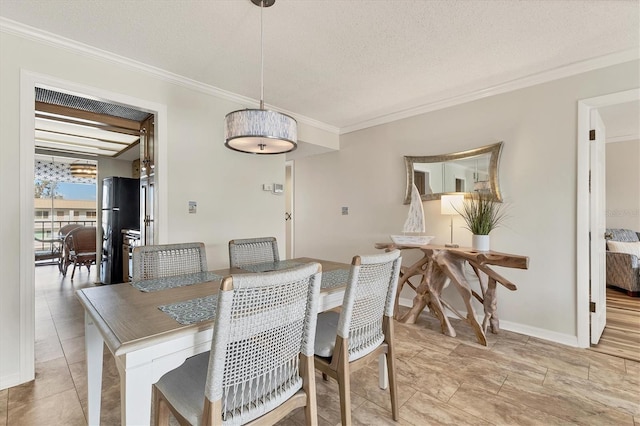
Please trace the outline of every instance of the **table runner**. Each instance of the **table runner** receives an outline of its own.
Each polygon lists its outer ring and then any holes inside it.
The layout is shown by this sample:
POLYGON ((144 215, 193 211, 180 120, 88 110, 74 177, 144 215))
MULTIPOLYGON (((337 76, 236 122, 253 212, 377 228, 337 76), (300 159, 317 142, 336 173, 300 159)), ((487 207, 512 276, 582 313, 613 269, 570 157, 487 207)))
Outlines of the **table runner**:
MULTIPOLYGON (((217 304, 217 294, 160 306, 157 308, 164 312, 181 324, 186 325, 213 319, 215 315, 217 304)), ((349 276, 349 269, 340 269, 326 272, 323 272, 322 276, 321 289, 326 289, 345 285, 349 276)))
POLYGON ((209 271, 190 274, 164 277, 155 279, 131 282, 131 285, 141 291, 146 292, 150 292, 191 285, 211 281, 221 280, 224 277, 209 271))
POLYGON ((253 264, 245 265, 239 268, 249 271, 257 273, 262 272, 267 272, 274 271, 291 268, 305 264, 303 263, 290 260, 284 260, 282 261, 272 262, 268 262, 253 264))

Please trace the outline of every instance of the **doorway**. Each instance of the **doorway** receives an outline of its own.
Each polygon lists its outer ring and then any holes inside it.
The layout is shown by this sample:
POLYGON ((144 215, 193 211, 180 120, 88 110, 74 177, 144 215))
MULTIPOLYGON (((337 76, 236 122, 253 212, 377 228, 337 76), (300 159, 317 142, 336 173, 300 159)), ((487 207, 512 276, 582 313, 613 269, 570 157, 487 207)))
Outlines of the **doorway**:
MULTIPOLYGON (((640 88, 630 90, 578 101, 577 175, 577 216, 576 220, 577 234, 576 248, 577 256, 577 326, 578 346, 583 347, 589 347, 591 340, 591 325, 592 309, 598 310, 598 304, 601 304, 600 309, 604 308, 606 300, 598 300, 598 294, 605 294, 604 289, 605 283, 596 279, 593 284, 599 286, 602 290, 593 295, 590 286, 592 271, 591 272, 590 252, 596 250, 595 244, 604 244, 604 236, 590 237, 592 218, 596 222, 606 214, 603 204, 599 207, 591 206, 591 199, 589 191, 591 178, 590 171, 591 166, 590 137, 592 111, 611 106, 640 100, 640 88), (595 295, 596 300, 592 300, 595 295)), ((596 173, 605 174, 605 169, 591 171, 596 173)), ((604 320, 606 322, 606 310, 603 310, 604 320)))
MULTIPOLYGON (((82 94, 88 98, 100 100, 118 105, 126 105, 153 114, 156 118, 155 138, 157 145, 155 152, 155 164, 166 164, 166 125, 167 109, 166 105, 156 103, 92 87, 80 85, 75 83, 23 70, 20 77, 20 171, 19 182, 20 204, 20 220, 19 224, 20 234, 20 334, 20 372, 15 382, 21 383, 33 380, 35 373, 35 313, 34 309, 35 291, 34 281, 35 275, 33 237, 34 239, 34 193, 35 145, 34 137, 36 129, 35 116, 36 88, 43 88, 73 94, 82 94)), ((160 212, 166 209, 163 191, 154 198, 155 211, 160 212)), ((155 179, 156 186, 163 181, 166 172, 163 167, 158 167, 155 179)), ((160 234, 164 223, 159 219, 154 224, 155 235, 160 234)))

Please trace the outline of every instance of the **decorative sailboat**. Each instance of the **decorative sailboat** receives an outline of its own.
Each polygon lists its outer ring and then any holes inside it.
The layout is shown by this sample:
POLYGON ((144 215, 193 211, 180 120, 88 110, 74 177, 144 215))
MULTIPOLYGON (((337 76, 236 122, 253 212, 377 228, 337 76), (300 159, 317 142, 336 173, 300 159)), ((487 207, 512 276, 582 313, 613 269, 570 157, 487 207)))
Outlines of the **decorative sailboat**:
POLYGON ((401 245, 427 245, 434 237, 425 235, 425 225, 423 205, 420 193, 414 183, 412 187, 411 197, 411 201, 407 218, 404 224, 402 235, 391 235, 391 238, 394 243, 401 245))

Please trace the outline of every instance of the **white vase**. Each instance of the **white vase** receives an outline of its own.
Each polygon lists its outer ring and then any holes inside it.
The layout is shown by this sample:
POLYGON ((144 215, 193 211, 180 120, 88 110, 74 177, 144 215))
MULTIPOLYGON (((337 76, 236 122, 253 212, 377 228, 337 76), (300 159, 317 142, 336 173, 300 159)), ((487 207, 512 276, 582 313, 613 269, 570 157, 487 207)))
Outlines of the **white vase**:
POLYGON ((475 233, 472 237, 472 248, 479 251, 489 251, 490 249, 490 236, 488 235, 475 235, 475 233))

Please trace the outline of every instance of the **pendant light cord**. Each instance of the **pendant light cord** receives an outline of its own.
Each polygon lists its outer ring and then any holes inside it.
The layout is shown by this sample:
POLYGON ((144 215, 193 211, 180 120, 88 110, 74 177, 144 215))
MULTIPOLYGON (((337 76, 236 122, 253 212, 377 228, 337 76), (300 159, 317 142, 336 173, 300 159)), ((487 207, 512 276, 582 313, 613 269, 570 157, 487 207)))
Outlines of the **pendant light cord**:
POLYGON ((264 0, 262 0, 260 4, 261 15, 260 20, 261 25, 260 29, 261 47, 261 86, 260 105, 260 109, 264 109, 264 52, 263 29, 263 18, 264 0))

